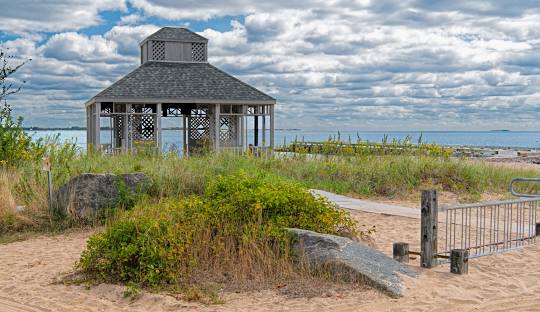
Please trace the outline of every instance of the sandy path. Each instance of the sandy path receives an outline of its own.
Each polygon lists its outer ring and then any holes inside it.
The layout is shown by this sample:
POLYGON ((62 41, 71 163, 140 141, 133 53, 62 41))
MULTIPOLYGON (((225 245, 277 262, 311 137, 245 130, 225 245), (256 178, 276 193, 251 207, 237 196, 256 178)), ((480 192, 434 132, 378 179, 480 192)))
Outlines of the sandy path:
MULTIPOLYGON (((448 266, 443 266, 430 270, 419 269, 417 259, 410 263, 420 271, 420 278, 406 280, 405 298, 391 299, 373 290, 360 290, 332 293, 325 297, 308 299, 284 297, 273 291, 235 294, 231 293, 224 295, 225 304, 208 306, 180 301, 168 296, 145 293, 141 298, 133 302, 123 297, 124 286, 102 285, 88 289, 83 286, 70 286, 52 283, 56 277, 71 270, 91 232, 87 231, 51 237, 42 237, 0 246, 0 311, 190 311, 194 310, 211 311, 237 311, 241 310, 276 311, 465 311, 537 311, 540 298, 540 245, 527 247, 522 250, 471 260, 468 275, 459 276, 448 273, 448 266)), ((418 249, 419 227, 418 220, 407 218, 360 212, 353 212, 354 217, 367 226, 375 225, 377 229, 374 238, 375 247, 390 255, 392 242, 400 240, 410 242, 412 249, 418 249)))
POLYGON ((189 304, 179 302, 170 297, 150 294, 144 296, 143 300, 137 301, 133 303, 123 297, 124 287, 111 285, 101 285, 88 290, 83 286, 70 286, 54 283, 57 277, 64 273, 70 272, 84 247, 86 240, 93 232, 87 231, 74 233, 52 237, 41 237, 0 246, 0 312, 17 311, 153 311, 153 303, 158 301, 163 310, 173 310, 189 304))

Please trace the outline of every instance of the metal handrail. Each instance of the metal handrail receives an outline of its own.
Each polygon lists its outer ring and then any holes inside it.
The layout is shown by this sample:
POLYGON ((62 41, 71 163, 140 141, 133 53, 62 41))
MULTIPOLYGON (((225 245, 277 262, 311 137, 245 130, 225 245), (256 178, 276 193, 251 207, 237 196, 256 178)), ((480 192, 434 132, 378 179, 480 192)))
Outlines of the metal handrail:
POLYGON ((459 204, 440 207, 439 206, 438 211, 443 212, 450 210, 464 209, 473 208, 477 208, 498 205, 515 204, 532 202, 533 201, 540 201, 540 195, 535 196, 530 196, 530 198, 514 199, 509 200, 493 201, 481 202, 477 203, 465 204, 459 204))
POLYGON ((509 188, 509 190, 513 196, 519 197, 530 198, 540 198, 540 194, 524 194, 518 193, 513 189, 514 182, 520 181, 529 182, 540 182, 540 178, 513 178, 510 183, 509 188))

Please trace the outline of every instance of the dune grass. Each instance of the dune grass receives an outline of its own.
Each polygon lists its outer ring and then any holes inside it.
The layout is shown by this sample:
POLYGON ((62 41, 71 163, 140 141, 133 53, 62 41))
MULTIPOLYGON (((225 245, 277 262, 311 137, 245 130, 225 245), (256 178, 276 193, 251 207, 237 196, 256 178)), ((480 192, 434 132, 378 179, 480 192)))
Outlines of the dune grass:
MULTIPOLYGON (((461 159, 430 156, 395 155, 341 156, 327 156, 315 158, 304 155, 293 157, 276 157, 271 159, 225 154, 213 154, 183 158, 173 154, 155 155, 147 153, 109 156, 96 153, 65 153, 52 153, 54 187, 58 188, 74 176, 85 172, 98 173, 110 172, 114 173, 143 172, 153 179, 153 185, 147 197, 156 202, 164 198, 203 194, 207 184, 219 175, 231 175, 241 170, 252 173, 271 173, 300 183, 307 188, 314 188, 366 198, 378 197, 397 199, 408 198, 426 188, 433 188, 454 193, 465 202, 479 200, 484 192, 507 195, 507 186, 512 177, 536 177, 540 175, 539 171, 527 169, 514 169, 461 159)), ((40 228, 56 229, 73 225, 65 221, 52 223, 47 211, 46 177, 38 161, 28 161, 16 167, 0 167, 0 234, 40 228), (24 212, 15 212, 16 206, 24 206, 24 212)), ((521 191, 538 192, 538 188, 531 185, 522 187, 521 191)))

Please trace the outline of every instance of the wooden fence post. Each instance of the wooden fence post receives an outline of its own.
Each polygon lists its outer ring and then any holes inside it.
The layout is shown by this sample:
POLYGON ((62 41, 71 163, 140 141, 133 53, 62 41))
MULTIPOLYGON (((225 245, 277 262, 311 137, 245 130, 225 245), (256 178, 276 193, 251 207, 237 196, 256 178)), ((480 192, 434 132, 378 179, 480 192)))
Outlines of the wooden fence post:
POLYGON ((48 156, 43 158, 42 166, 42 170, 46 172, 47 173, 48 193, 48 201, 49 215, 52 216, 53 212, 53 196, 52 183, 52 179, 51 162, 49 157, 48 156))
POLYGON ((401 242, 397 242, 393 244, 393 259, 399 262, 404 263, 408 263, 409 261, 409 244, 407 243, 401 242))
POLYGON ((437 253, 437 241, 438 219, 438 204, 437 195, 435 190, 422 190, 421 205, 421 267, 431 268, 436 266, 437 261, 436 257, 437 253))
POLYGON ((464 274, 468 273, 468 259, 469 253, 467 249, 453 249, 452 251, 451 249, 450 262, 451 260, 450 271, 451 273, 460 274, 464 274))

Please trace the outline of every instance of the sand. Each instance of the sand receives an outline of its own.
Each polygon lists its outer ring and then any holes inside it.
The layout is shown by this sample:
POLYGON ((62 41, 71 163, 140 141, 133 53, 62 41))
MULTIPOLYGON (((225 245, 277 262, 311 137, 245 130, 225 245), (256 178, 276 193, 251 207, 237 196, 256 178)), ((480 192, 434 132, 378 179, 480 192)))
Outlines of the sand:
MULTIPOLYGON (((405 278, 405 297, 398 299, 392 299, 372 289, 345 290, 341 292, 331 292, 322 297, 310 298, 290 298, 272 290, 244 293, 223 293, 224 304, 206 306, 198 303, 180 301, 170 296, 144 292, 140 298, 134 301, 123 297, 125 287, 105 284, 91 287, 68 285, 56 282, 59 278, 72 271, 73 265, 84 248, 86 240, 93 232, 83 231, 51 237, 39 237, 0 246, 0 311, 213 311, 429 311, 537 311, 540 298, 540 245, 527 246, 521 250, 470 260, 469 274, 461 276, 450 274, 447 266, 441 266, 431 270, 419 268, 417 259, 410 263, 420 274, 417 279, 405 278)), ((419 220, 407 218, 359 212, 351 213, 362 224, 367 226, 376 225, 377 231, 373 237, 375 247, 390 255, 393 241, 406 241, 411 243, 411 250, 418 250, 419 230, 419 220)))

